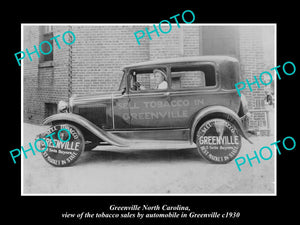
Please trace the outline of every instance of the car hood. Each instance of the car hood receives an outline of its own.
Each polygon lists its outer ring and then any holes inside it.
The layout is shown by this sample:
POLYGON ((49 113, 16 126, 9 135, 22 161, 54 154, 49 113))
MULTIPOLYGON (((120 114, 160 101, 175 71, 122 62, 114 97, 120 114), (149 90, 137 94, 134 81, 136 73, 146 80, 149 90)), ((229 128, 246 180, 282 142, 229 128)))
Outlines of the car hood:
POLYGON ((102 102, 111 101, 115 95, 120 95, 120 93, 115 91, 111 92, 110 92, 95 94, 90 94, 78 95, 74 95, 69 99, 69 103, 71 107, 78 105, 85 104, 87 104, 95 102, 102 102))

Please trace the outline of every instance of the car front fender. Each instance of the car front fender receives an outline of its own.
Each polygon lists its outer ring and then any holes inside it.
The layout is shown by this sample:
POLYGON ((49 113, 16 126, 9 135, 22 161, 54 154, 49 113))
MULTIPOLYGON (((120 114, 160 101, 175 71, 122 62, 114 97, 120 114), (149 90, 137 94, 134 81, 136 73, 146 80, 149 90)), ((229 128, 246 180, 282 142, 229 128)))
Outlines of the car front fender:
POLYGON ((113 134, 107 132, 97 126, 88 120, 81 116, 76 114, 70 113, 58 113, 60 114, 55 114, 44 119, 43 124, 44 125, 48 125, 54 122, 70 122, 76 125, 77 124, 83 127, 102 140, 109 143, 110 144, 121 147, 125 147, 129 145, 125 143, 127 141, 113 134))
POLYGON ((238 115, 233 111, 223 106, 209 106, 199 111, 195 116, 192 122, 191 128, 190 130, 190 134, 191 140, 190 138, 191 144, 194 140, 195 134, 197 128, 206 120, 210 118, 221 118, 229 121, 235 125, 239 131, 242 137, 244 137, 249 143, 253 144, 253 142, 248 137, 246 132, 243 127, 242 122, 238 115))

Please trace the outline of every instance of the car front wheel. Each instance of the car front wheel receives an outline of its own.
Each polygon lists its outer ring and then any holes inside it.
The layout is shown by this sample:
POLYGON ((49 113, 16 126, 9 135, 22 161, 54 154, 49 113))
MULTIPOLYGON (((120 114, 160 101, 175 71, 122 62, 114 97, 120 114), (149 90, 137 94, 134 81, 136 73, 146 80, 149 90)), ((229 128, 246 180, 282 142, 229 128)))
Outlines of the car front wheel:
POLYGON ((52 125, 45 136, 45 139, 47 143, 47 149, 41 154, 47 162, 54 166, 63 167, 69 166, 75 162, 79 157, 84 150, 85 146, 85 142, 84 137, 82 133, 76 126, 65 123, 60 124, 52 125))

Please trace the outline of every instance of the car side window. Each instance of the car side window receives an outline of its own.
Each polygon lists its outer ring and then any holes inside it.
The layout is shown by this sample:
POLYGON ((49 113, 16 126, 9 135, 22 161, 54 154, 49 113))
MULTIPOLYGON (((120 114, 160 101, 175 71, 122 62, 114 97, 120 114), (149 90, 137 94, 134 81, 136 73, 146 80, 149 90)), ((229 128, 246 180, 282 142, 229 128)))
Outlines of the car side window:
POLYGON ((173 66, 171 69, 171 82, 172 80, 171 87, 173 89, 182 89, 203 88, 216 85, 216 78, 214 66, 209 64, 204 64, 206 65, 180 66, 173 66))
POLYGON ((130 84, 129 82, 130 87, 130 91, 134 92, 147 91, 163 90, 168 88, 167 76, 164 68, 154 68, 149 69, 145 69, 135 70, 130 71, 129 75, 130 77, 130 84))

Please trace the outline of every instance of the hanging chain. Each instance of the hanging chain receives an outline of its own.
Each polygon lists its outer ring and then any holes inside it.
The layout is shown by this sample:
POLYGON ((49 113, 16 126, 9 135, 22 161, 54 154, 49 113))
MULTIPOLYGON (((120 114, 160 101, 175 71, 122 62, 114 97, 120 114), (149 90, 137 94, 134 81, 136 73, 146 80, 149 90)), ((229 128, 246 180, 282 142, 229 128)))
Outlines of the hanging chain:
MULTIPOLYGON (((72 95, 72 45, 69 45, 68 58, 68 100, 72 95)), ((68 38, 69 43, 72 43, 73 39, 73 36, 69 32, 68 38)), ((70 25, 68 30, 71 31, 72 29, 72 25, 71 27, 70 25)))

